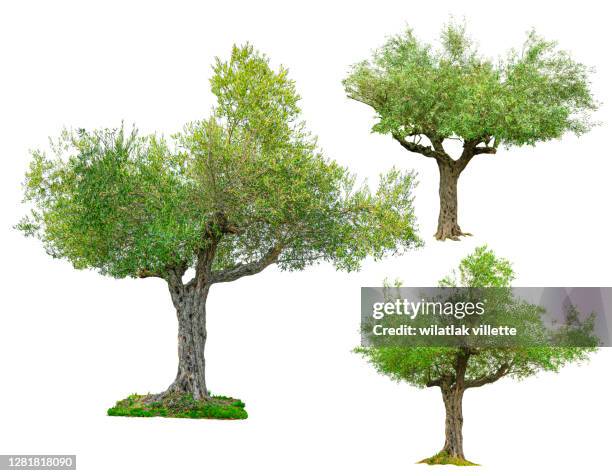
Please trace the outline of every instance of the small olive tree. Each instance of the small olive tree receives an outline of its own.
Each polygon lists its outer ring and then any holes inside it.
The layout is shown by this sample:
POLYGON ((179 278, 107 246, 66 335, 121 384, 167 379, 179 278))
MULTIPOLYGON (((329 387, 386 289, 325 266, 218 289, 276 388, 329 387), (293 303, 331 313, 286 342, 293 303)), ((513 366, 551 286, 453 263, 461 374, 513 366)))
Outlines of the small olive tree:
POLYGON ((430 387, 440 388, 445 408, 445 441, 440 453, 423 461, 431 464, 448 463, 461 465, 472 464, 465 459, 463 447, 463 413, 462 404, 465 391, 493 383, 505 377, 522 379, 544 371, 556 372, 569 363, 587 360, 591 352, 595 351, 599 340, 594 334, 594 315, 580 319, 575 308, 569 308, 565 324, 550 330, 541 319, 544 309, 514 297, 509 288, 514 277, 511 265, 507 260, 498 257, 484 245, 462 260, 458 271, 441 280, 439 284, 443 287, 457 287, 471 289, 492 288, 485 296, 494 298, 494 303, 481 319, 484 324, 489 321, 521 328, 521 335, 501 346, 491 346, 483 339, 472 340, 460 338, 461 344, 446 347, 393 345, 390 341, 380 340, 383 345, 358 347, 356 351, 368 360, 380 373, 421 388, 430 387))
POLYGON ((405 150, 436 160, 440 175, 439 190, 440 208, 436 236, 437 240, 456 239, 465 234, 458 224, 457 188, 459 176, 475 156, 496 153, 500 146, 524 146, 559 138, 566 132, 585 133, 592 125, 588 114, 597 108, 591 94, 587 67, 573 60, 567 52, 559 50, 554 42, 546 41, 531 31, 520 51, 513 50, 501 60, 495 61, 481 56, 461 26, 450 24, 442 32, 440 49, 419 41, 410 30, 392 37, 379 49, 374 52, 372 59, 355 65, 343 83, 348 97, 371 106, 376 112, 378 120, 372 131, 391 135, 405 150), (450 140, 457 140, 462 146, 462 152, 455 158, 449 153, 447 145, 450 140))
POLYGON ((284 67, 274 72, 266 57, 248 45, 233 48, 229 61, 216 60, 210 86, 218 102, 209 118, 189 123, 171 139, 117 129, 64 131, 59 140, 52 141, 52 154, 35 151, 25 183, 25 201, 31 204, 31 211, 17 226, 27 235, 39 238, 50 256, 68 260, 76 269, 92 269, 115 278, 160 278, 166 281, 178 318, 178 371, 167 391, 187 394, 198 400, 209 398, 205 376, 206 303, 211 286, 259 273, 274 263, 282 270, 297 270, 325 260, 344 270, 355 270, 366 256, 380 258, 388 252, 398 253, 420 244, 415 231, 411 192, 413 176, 394 171, 382 176, 376 193, 371 193, 366 186, 356 187, 354 179, 344 168, 324 157, 300 120, 299 97, 284 67), (182 278, 189 269, 195 269, 195 277, 187 282, 182 278))

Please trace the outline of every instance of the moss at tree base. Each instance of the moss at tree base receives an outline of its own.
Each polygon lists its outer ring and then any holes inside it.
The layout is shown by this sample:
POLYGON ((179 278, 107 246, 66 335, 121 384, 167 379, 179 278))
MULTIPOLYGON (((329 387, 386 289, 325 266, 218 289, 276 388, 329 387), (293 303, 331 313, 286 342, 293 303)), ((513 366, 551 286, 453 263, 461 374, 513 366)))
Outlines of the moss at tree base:
POLYGON ((469 461, 461 458, 451 456, 444 451, 442 451, 437 454, 431 457, 422 460, 417 463, 421 463, 431 465, 445 465, 468 466, 478 466, 478 464, 469 461))
POLYGON ((212 395, 209 400, 195 400, 191 394, 169 393, 164 395, 158 400, 153 399, 151 395, 140 395, 134 394, 123 400, 118 401, 114 407, 108 409, 107 414, 111 416, 140 417, 156 417, 205 419, 226 419, 235 420, 248 418, 244 402, 229 397, 212 395))

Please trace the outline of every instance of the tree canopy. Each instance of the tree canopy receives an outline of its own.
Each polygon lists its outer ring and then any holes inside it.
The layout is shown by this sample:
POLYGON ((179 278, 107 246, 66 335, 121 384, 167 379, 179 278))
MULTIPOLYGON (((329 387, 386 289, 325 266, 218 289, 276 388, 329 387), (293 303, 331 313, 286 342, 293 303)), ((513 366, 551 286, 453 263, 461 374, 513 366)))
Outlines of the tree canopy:
POLYGON ((576 308, 568 309, 567 323, 552 331, 546 328, 541 318, 543 309, 512 297, 511 293, 503 292, 511 285, 514 275, 511 264, 508 260, 496 256, 493 251, 483 245, 462 260, 457 271, 442 279, 439 284, 444 287, 480 288, 495 287, 501 292, 485 294, 487 298, 497 299, 496 304, 486 305, 493 309, 482 317, 481 322, 508 323, 527 330, 513 340, 514 345, 501 347, 464 345, 444 347, 417 347, 385 345, 357 348, 357 352, 363 355, 379 372, 399 381, 405 381, 417 387, 450 386, 458 385, 465 389, 492 383, 506 376, 521 379, 543 371, 557 371, 570 362, 586 360, 599 341, 593 334, 593 316, 580 320, 576 308))
POLYGON ((66 130, 52 142, 51 151, 35 150, 25 182, 25 199, 33 208, 17 227, 27 235, 38 236, 51 256, 69 260, 77 268, 90 268, 114 277, 176 276, 201 263, 206 263, 209 282, 230 281, 259 271, 275 262, 283 269, 295 270, 325 259, 341 269, 354 270, 367 255, 377 258, 419 245, 412 206, 413 175, 393 170, 382 176, 376 192, 357 185, 354 177, 343 167, 325 157, 300 118, 299 96, 286 68, 273 71, 267 57, 249 45, 233 47, 229 61, 216 60, 210 84, 218 102, 209 117, 188 123, 182 130, 168 138, 160 135, 141 135, 134 129, 66 130))
POLYGON ((579 135, 589 130, 594 124, 589 115, 598 107, 591 94, 588 67, 572 59, 569 54, 531 31, 520 50, 514 49, 497 61, 481 55, 462 25, 450 23, 442 31, 438 47, 419 41, 410 29, 389 38, 382 47, 374 51, 371 59, 355 64, 343 83, 348 97, 371 106, 376 112, 376 122, 372 128, 374 132, 391 135, 401 146, 410 152, 435 159, 440 173, 440 206, 436 238, 457 240, 467 234, 458 225, 458 177, 474 157, 483 154, 495 154, 500 146, 534 145, 538 142, 559 138, 568 131, 579 135), (447 140, 458 140, 463 148, 455 158, 449 151, 447 140))
POLYGON ((447 138, 460 138, 478 154, 493 153, 499 145, 518 146, 558 138, 567 131, 582 135, 593 125, 588 115, 598 107, 590 91, 589 68, 573 59, 554 42, 548 41, 531 31, 520 49, 514 49, 498 60, 484 57, 467 34, 465 27, 451 22, 441 32, 439 48, 419 41, 411 29, 389 38, 383 46, 374 52, 372 58, 354 65, 344 84, 348 97, 372 106, 378 115, 373 131, 391 134, 409 150, 428 156, 442 155, 443 149, 441 142, 447 138), (418 137, 429 140, 430 145, 418 143, 418 137))

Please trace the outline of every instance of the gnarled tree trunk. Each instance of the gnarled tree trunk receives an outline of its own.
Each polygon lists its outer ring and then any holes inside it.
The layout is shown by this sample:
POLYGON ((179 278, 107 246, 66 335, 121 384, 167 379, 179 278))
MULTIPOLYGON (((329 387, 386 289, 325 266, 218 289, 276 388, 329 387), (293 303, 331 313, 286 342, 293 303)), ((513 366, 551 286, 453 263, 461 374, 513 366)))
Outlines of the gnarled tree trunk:
POLYGON ((177 392, 190 394, 196 399, 209 399, 205 376, 205 361, 204 352, 207 335, 206 326, 206 302, 210 286, 194 286, 188 288, 184 286, 174 286, 170 283, 170 290, 177 313, 178 323, 178 355, 179 359, 178 368, 175 380, 164 393, 177 392))
POLYGON ((462 170, 458 163, 451 160, 437 160, 440 175, 439 190, 440 206, 437 231, 434 237, 439 240, 447 240, 445 239, 457 240, 462 236, 467 234, 462 232, 458 224, 458 211, 457 188, 459 176, 462 170))
POLYGON ((449 456, 462 459, 465 459, 463 451, 463 440, 462 429, 463 425, 462 402, 464 391, 462 388, 453 386, 449 388, 442 388, 442 394, 446 410, 445 427, 445 443, 442 451, 449 456))
POLYGON ((434 158, 437 162, 440 174, 439 188, 440 206, 437 233, 433 236, 439 240, 451 239, 457 241, 462 236, 471 235, 462 231, 458 224, 457 185, 460 175, 474 156, 482 154, 496 154, 498 141, 489 135, 463 141, 463 151, 458 159, 454 160, 444 149, 443 142, 445 138, 432 134, 416 134, 420 138, 425 135, 433 145, 429 146, 420 145, 419 141, 410 141, 400 135, 396 134, 392 135, 405 149, 411 152, 434 158), (481 143, 485 144, 479 147, 481 143))
POLYGON ((224 233, 234 234, 240 232, 235 226, 230 224, 220 211, 215 217, 216 221, 212 222, 207 225, 203 239, 204 243, 198 251, 195 267, 195 277, 187 283, 183 283, 183 277, 188 268, 187 263, 167 267, 163 274, 153 274, 144 270, 139 273, 140 277, 154 276, 163 278, 167 283, 178 318, 178 353, 179 361, 177 373, 174 382, 162 393, 148 396, 147 401, 159 401, 171 393, 191 394, 195 400, 208 400, 210 397, 206 386, 204 350, 207 336, 206 325, 206 302, 211 286, 215 283, 228 282, 258 273, 276 261, 285 246, 280 242, 275 244, 257 260, 238 264, 225 269, 213 270, 213 265, 218 245, 224 233))

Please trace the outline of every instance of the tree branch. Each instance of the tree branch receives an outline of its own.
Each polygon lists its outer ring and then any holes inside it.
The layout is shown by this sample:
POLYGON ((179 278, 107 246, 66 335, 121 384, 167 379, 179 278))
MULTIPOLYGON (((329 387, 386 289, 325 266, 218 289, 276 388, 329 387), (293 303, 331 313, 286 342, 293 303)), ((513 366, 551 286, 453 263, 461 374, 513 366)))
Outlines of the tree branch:
POLYGON ((437 386, 442 388, 443 387, 449 387, 452 385, 454 378, 452 375, 448 374, 443 374, 438 378, 431 380, 430 380, 426 383, 426 387, 433 387, 437 386))
POLYGON ((484 154, 495 154, 497 150, 496 148, 488 145, 478 147, 478 144, 483 143, 487 144, 490 142, 490 138, 481 139, 466 140, 463 145, 463 151, 460 157, 456 162, 456 166, 460 172, 464 170, 470 161, 475 155, 484 154))
POLYGON ((169 268, 166 274, 166 279, 170 285, 181 290, 184 286, 182 278, 187 269, 187 265, 181 265, 181 266, 169 268))
POLYGON ((195 278, 190 281, 187 285, 189 287, 196 285, 201 287, 213 283, 212 274, 212 265, 220 242, 225 234, 240 234, 242 231, 228 220, 226 216, 222 211, 217 211, 210 222, 206 226, 203 238, 203 244, 197 253, 197 260, 195 268, 196 273, 195 278))
POLYGON ((155 277, 161 278, 162 276, 158 273, 152 272, 146 269, 142 269, 137 271, 137 277, 142 279, 146 278, 155 277))
POLYGON ((242 277, 257 274, 270 265, 276 262, 279 255, 283 248, 283 245, 277 244, 269 250, 261 259, 247 263, 242 263, 231 268, 212 272, 211 275, 211 283, 228 282, 236 280, 242 277))
POLYGON ((474 155, 485 154, 495 154, 497 151, 496 147, 486 146, 482 146, 480 147, 476 147, 472 150, 474 155))
POLYGON ((186 263, 182 263, 174 265, 168 265, 163 272, 154 272, 144 268, 137 271, 136 276, 139 278, 146 278, 155 277, 163 279, 167 281, 175 281, 178 279, 180 280, 186 271, 188 267, 186 263))
MULTIPOLYGON (((226 215, 223 212, 219 211, 215 213, 215 218, 211 226, 218 225, 219 231, 223 234, 240 234, 242 231, 234 224, 230 223, 226 215)), ((213 233, 209 230, 209 234, 213 233)))
POLYGON ((496 372, 490 375, 484 376, 480 378, 472 380, 465 380, 465 388, 470 388, 479 387, 496 381, 508 374, 511 369, 511 364, 505 363, 498 368, 496 372))
POLYGON ((443 159, 450 159, 443 146, 443 139, 441 139, 434 135, 427 135, 428 138, 432 144, 435 152, 437 153, 436 158, 443 159))
POLYGON ((427 157, 438 158, 442 158, 440 152, 433 149, 429 146, 425 146, 408 141, 401 137, 397 135, 393 135, 393 138, 401 144, 406 150, 423 155, 427 157))

